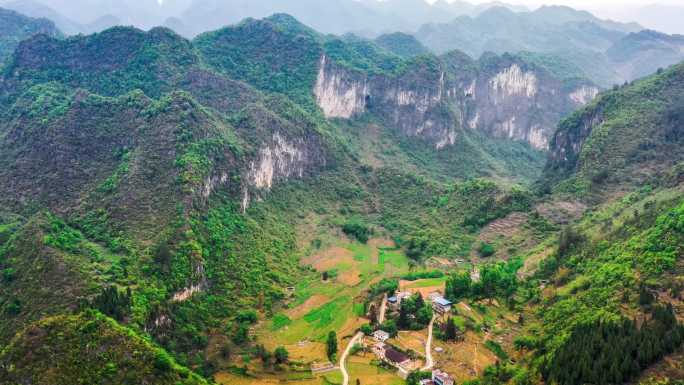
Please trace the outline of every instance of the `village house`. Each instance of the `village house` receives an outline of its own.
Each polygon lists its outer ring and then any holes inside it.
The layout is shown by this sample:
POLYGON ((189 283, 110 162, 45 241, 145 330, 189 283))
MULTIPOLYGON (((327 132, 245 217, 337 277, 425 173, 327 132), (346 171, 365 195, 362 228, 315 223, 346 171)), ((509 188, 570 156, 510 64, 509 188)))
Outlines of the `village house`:
POLYGON ((432 302, 433 306, 433 310, 440 314, 445 314, 449 312, 451 310, 452 302, 446 299, 441 296, 435 298, 432 302))
POLYGON ((376 341, 380 342, 384 342, 388 339, 390 338, 390 334, 382 330, 377 330, 373 333, 373 337, 376 341))
POLYGON ((411 360, 406 354, 397 350, 391 346, 384 343, 377 343, 372 347, 372 351, 375 353, 378 358, 395 367, 399 369, 404 369, 410 366, 411 360))
POLYGON ((454 379, 445 372, 443 372, 437 369, 435 369, 432 373, 432 382, 436 385, 454 385, 454 379))
POLYGON ((389 297, 387 301, 391 309, 397 310, 402 300, 406 298, 411 297, 412 294, 409 292, 400 292, 393 296, 389 297))

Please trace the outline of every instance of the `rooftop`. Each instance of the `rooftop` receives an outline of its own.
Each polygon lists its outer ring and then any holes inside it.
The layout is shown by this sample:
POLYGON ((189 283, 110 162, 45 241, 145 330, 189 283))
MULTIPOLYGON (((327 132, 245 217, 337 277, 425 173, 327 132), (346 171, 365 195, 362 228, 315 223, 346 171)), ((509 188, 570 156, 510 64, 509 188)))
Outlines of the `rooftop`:
POLYGON ((410 358, 405 354, 391 347, 388 347, 385 351, 385 357, 390 361, 398 364, 406 361, 410 358))
POLYGON ((434 303, 435 303, 441 306, 448 306, 452 305, 452 302, 440 296, 434 299, 434 303))

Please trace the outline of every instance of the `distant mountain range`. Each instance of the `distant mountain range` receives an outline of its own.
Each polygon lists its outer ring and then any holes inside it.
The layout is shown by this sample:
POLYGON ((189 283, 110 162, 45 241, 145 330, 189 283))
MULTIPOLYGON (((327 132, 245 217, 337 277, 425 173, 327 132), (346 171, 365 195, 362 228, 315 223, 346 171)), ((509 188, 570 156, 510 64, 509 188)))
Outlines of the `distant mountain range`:
POLYGON ((289 14, 320 32, 339 35, 351 34, 372 39, 381 47, 400 56, 409 57, 431 52, 440 54, 459 49, 475 59, 487 52, 520 54, 562 78, 584 77, 605 88, 639 78, 684 59, 684 37, 646 30, 638 23, 622 23, 598 18, 591 13, 563 6, 544 6, 532 11, 525 8, 496 2, 474 5, 463 1, 449 2, 442 0, 430 4, 423 0, 332 0, 324 2, 317 0, 282 1, 278 0, 165 0, 161 5, 155 0, 99 0, 51 1, 48 6, 46 0, 5 0, 1 5, 31 17, 51 19, 65 35, 90 34, 118 25, 131 25, 144 29, 163 25, 186 37, 191 37, 251 18, 262 18, 277 13, 289 14))
POLYGON ((448 23, 433 23, 425 25, 415 34, 419 41, 432 50, 439 53, 460 49, 472 56, 477 57, 488 51, 496 53, 511 52, 531 52, 549 55, 574 66, 595 82, 605 87, 615 84, 633 80, 684 59, 684 46, 681 38, 651 31, 646 32, 638 23, 619 23, 600 19, 587 12, 560 6, 546 6, 531 12, 515 12, 503 7, 491 8, 475 17, 462 16, 448 23))
POLYGON ((431 5, 423 0, 392 0, 379 2, 375 0, 305 0, 291 1, 269 0, 165 0, 161 5, 155 0, 58 0, 51 1, 34 0, 0 0, 0 6, 18 11, 32 17, 46 17, 54 21, 61 30, 68 34, 95 32, 114 25, 131 25, 144 29, 162 25, 168 26, 187 37, 235 23, 249 17, 260 18, 276 13, 288 13, 321 32, 339 34, 354 32, 369 36, 376 36, 386 32, 413 31, 428 22, 448 22, 461 15, 476 15, 494 6, 503 6, 515 11, 525 11, 527 8, 496 2, 475 5, 464 1, 448 2, 440 0, 431 5))

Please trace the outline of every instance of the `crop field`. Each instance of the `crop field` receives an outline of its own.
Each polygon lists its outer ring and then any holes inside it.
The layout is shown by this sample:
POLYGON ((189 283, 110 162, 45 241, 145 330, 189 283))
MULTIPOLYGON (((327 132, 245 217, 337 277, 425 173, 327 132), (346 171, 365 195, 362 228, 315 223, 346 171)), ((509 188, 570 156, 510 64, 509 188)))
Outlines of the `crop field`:
POLYGON ((357 379, 363 385, 403 385, 405 382, 392 371, 379 367, 373 363, 373 355, 369 353, 362 356, 351 356, 348 361, 348 367, 350 375, 350 384, 355 384, 357 379))
MULTIPOLYGON (((391 241, 385 239, 377 238, 369 240, 368 244, 340 240, 335 244, 302 259, 302 264, 311 266, 320 274, 313 274, 296 286, 294 297, 288 307, 278 312, 269 320, 261 324, 256 333, 259 342, 270 348, 278 346, 292 347, 308 343, 323 343, 329 331, 337 331, 340 349, 345 345, 344 338, 350 335, 367 320, 361 318, 364 314, 362 293, 373 283, 384 277, 396 277, 408 272, 408 262, 405 255, 399 250, 394 249, 391 241), (328 280, 324 281, 322 277, 324 272, 328 273, 328 280)), ((301 362, 309 362, 323 358, 320 354, 313 354, 309 357, 302 357, 301 362)))

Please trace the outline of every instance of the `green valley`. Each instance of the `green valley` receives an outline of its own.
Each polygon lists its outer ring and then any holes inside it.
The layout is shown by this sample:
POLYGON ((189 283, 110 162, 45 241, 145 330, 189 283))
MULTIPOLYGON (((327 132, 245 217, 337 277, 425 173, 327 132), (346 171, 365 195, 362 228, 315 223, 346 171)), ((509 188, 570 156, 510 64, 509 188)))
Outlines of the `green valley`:
MULTIPOLYGON (((64 36, 49 22, 1 12, 15 24, 0 28, 0 54, 8 57, 0 71, 0 384, 93 384, 486 385, 679 384, 684 378, 680 363, 684 340, 684 133, 684 63, 663 68, 646 77, 604 90, 588 77, 582 64, 528 44, 519 51, 485 52, 477 59, 455 49, 436 55, 423 42, 442 43, 443 24, 414 35, 397 31, 374 38, 320 33, 285 13, 249 19, 188 39, 163 26, 147 30, 118 26, 92 34, 64 36)), ((610 22, 567 10, 542 8, 535 12, 563 22, 543 24, 552 39, 572 35, 580 45, 592 31, 640 58, 646 44, 626 43, 635 25, 610 22)), ((510 39, 531 39, 529 29, 514 21, 534 14, 494 8, 468 24, 496 16, 520 27, 510 39)), ((677 38, 650 36, 676 46, 677 38)))

